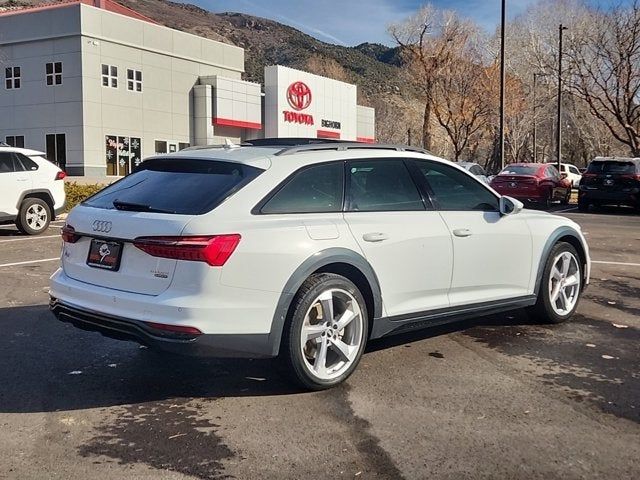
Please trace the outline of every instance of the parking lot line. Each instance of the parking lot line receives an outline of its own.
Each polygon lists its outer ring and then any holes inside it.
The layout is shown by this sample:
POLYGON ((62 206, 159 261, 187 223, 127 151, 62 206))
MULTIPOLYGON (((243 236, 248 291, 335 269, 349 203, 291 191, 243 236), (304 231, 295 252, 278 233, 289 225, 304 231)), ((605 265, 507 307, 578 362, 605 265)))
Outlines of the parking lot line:
POLYGON ((50 258, 38 260, 26 261, 3 264, 0 264, 0 268, 5 267, 15 266, 22 265, 40 263, 48 262, 58 260, 60 260, 60 257, 53 257, 55 258, 50 258))
POLYGON ((607 264, 611 265, 632 266, 639 266, 640 268, 640 263, 629 263, 625 262, 605 261, 596 261, 594 260, 590 263, 597 264, 607 264))
POLYGON ((40 239, 51 238, 61 238, 60 235, 49 235, 45 236, 41 236, 25 237, 16 238, 5 240, 0 240, 0 243, 17 242, 15 241, 30 240, 40 239))
POLYGON ((566 209, 553 211, 552 213, 562 213, 571 211, 576 210, 577 210, 577 207, 571 207, 566 209))

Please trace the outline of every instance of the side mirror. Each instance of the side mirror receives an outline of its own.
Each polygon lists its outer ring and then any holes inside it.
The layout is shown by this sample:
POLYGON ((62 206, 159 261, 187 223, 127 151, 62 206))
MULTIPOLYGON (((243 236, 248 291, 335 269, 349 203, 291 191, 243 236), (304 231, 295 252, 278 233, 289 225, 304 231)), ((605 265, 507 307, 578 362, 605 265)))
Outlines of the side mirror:
POLYGON ((499 207, 501 215, 509 215, 516 214, 522 211, 524 207, 523 203, 511 197, 507 196, 502 196, 499 201, 499 207))

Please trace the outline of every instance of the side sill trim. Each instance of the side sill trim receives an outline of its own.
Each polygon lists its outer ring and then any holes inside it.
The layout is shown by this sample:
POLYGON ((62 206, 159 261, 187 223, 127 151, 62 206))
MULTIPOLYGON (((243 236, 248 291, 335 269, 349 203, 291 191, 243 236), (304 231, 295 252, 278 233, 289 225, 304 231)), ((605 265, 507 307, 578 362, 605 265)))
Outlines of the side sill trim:
POLYGON ((384 336, 453 322, 484 315, 493 314, 534 305, 537 299, 537 295, 529 295, 520 297, 479 303, 470 305, 450 307, 397 316, 375 319, 371 335, 372 339, 379 338, 384 336))

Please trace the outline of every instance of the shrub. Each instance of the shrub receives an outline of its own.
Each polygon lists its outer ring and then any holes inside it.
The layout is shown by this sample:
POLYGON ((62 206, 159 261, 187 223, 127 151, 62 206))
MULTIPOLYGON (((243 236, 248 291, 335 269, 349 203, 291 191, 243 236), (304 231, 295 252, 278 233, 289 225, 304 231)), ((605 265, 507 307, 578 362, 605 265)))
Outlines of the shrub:
POLYGON ((75 206, 83 201, 90 196, 96 193, 108 185, 102 184, 80 184, 76 182, 65 182, 66 204, 65 212, 68 212, 75 206))

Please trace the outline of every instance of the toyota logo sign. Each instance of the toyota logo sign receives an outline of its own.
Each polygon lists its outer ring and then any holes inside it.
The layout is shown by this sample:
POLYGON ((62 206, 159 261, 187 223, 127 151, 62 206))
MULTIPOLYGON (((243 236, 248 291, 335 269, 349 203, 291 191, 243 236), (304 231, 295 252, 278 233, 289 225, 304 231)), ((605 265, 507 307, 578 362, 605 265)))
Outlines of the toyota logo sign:
POLYGON ((112 222, 110 221, 106 221, 96 220, 92 223, 92 227, 93 231, 97 232, 108 233, 111 231, 112 227, 112 222))
POLYGON ((293 109, 298 110, 302 110, 306 109, 310 105, 312 98, 311 90, 306 84, 300 81, 296 81, 289 86, 287 90, 287 98, 288 102, 293 109))

